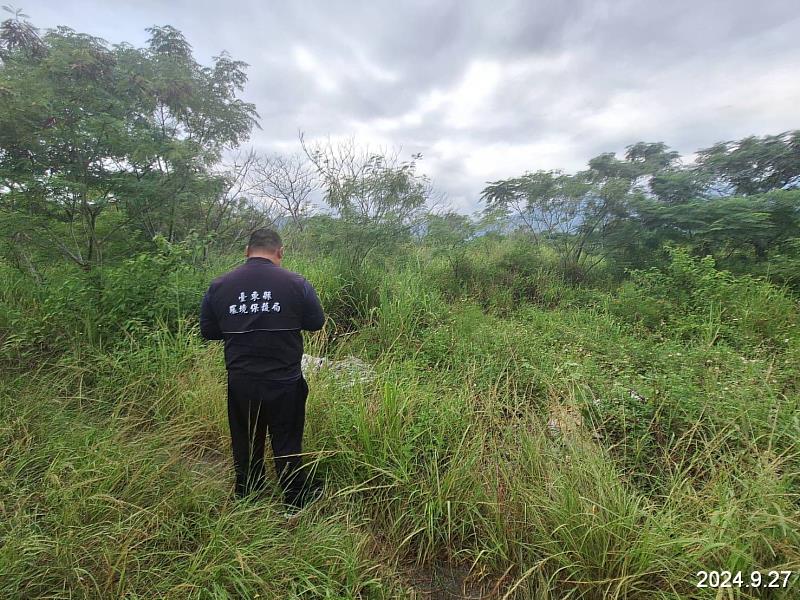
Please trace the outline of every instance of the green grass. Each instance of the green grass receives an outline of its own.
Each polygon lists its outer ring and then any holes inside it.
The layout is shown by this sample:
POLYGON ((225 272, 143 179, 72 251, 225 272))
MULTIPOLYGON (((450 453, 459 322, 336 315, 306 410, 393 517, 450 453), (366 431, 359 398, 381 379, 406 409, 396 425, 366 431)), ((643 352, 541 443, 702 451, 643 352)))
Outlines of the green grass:
MULTIPOLYGON (((456 295, 444 263, 416 253, 382 269, 344 267, 331 259, 298 259, 290 265, 313 280, 333 320, 306 341, 309 352, 337 357, 354 353, 375 364, 375 380, 349 387, 325 371, 310 376, 305 458, 327 483, 328 495, 295 524, 285 523, 277 496, 255 503, 233 503, 221 348, 199 341, 193 319, 176 318, 172 305, 99 341, 90 331, 91 306, 68 302, 71 318, 51 337, 35 325, 39 314, 53 322, 60 295, 83 289, 79 273, 70 283, 32 291, 10 270, 2 307, 4 371, 0 399, 0 598, 402 598, 457 591, 503 598, 639 598, 796 597, 798 588, 760 596, 755 591, 698 589, 696 571, 709 570, 800 570, 799 341, 797 303, 788 293, 756 280, 716 275, 711 266, 677 258, 669 272, 634 279, 617 291, 568 287, 533 264, 525 267, 519 290, 493 296, 493 286, 514 285, 491 271, 501 262, 476 263, 456 295)), ((156 291, 178 285, 200 290, 217 266, 151 282, 156 291)), ((114 283, 122 287, 125 273, 115 272, 114 283)), ((142 279, 142 263, 130 266, 142 279)))

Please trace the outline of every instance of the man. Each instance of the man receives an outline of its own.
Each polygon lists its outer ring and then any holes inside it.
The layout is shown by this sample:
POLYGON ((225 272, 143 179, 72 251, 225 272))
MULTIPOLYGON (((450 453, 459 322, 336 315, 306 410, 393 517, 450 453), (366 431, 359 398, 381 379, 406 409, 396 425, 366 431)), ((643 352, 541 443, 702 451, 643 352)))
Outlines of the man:
POLYGON ((228 414, 236 479, 235 493, 238 498, 265 488, 264 458, 265 436, 269 432, 277 477, 287 503, 294 508, 301 508, 318 490, 307 481, 300 458, 308 387, 301 370, 303 347, 301 330, 317 331, 324 325, 324 313, 314 289, 303 277, 280 267, 285 252, 280 236, 271 229, 260 229, 252 232, 247 246, 245 263, 212 281, 202 301, 200 316, 201 335, 207 340, 223 340, 228 383, 228 414))

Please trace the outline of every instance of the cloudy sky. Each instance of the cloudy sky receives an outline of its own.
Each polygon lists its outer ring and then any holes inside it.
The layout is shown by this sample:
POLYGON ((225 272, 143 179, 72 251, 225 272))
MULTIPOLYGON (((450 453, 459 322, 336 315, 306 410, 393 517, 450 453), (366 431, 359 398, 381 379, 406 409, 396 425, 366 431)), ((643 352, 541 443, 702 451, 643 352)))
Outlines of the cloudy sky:
POLYGON ((157 0, 19 0, 14 5, 23 9, 40 29, 63 25, 116 42, 145 43, 147 26, 170 24, 183 31, 202 63, 224 50, 250 64, 245 99, 257 104, 262 130, 254 132, 250 143, 260 150, 295 151, 299 129, 310 139, 353 137, 373 147, 402 147, 403 154, 422 153, 421 170, 428 173, 453 207, 464 213, 477 209, 480 192, 487 181, 518 175, 527 170, 557 168, 572 171, 583 168, 589 158, 605 151, 624 152, 625 146, 640 140, 665 142, 685 155, 718 141, 800 128, 800 3, 796 0, 656 0, 524 1, 486 0, 372 1, 157 0))

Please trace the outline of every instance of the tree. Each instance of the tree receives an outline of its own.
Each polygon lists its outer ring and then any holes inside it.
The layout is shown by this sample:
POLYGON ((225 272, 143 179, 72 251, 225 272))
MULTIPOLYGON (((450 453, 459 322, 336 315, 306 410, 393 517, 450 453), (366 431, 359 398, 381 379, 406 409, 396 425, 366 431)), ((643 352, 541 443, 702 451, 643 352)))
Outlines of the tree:
POLYGON ((516 214, 536 243, 545 243, 551 245, 559 255, 565 275, 578 280, 601 261, 605 253, 598 254, 619 221, 626 216, 625 202, 628 192, 629 180, 618 177, 600 181, 588 172, 571 175, 556 171, 537 171, 517 178, 492 182, 483 190, 482 199, 489 209, 503 208, 516 214))
POLYGON ((258 159, 255 169, 258 178, 257 187, 260 193, 276 205, 284 214, 288 216, 296 230, 302 232, 305 218, 311 213, 311 195, 319 186, 317 171, 313 164, 303 155, 283 155, 276 154, 258 159))
POLYGON ((652 174, 657 172, 674 168, 678 163, 680 156, 678 152, 672 150, 663 142, 650 143, 644 142, 639 142, 627 147, 625 157, 627 161, 636 167, 634 171, 637 175, 652 174))
POLYGON ((26 19, 30 18, 20 10, 3 5, 2 10, 15 16, 3 21, 0 25, 0 60, 5 60, 13 52, 24 52, 34 56, 42 56, 44 47, 35 27, 26 19))
POLYGON ((658 230, 665 233, 667 238, 677 242, 694 246, 699 254, 714 254, 723 261, 733 253, 750 246, 757 260, 766 260, 770 251, 800 234, 800 190, 775 190, 765 194, 754 196, 735 196, 693 200, 677 206, 645 201, 638 205, 637 211, 644 226, 651 231, 658 230))
POLYGON ((261 182, 258 170, 260 157, 253 151, 237 153, 214 172, 221 189, 205 203, 204 228, 206 236, 213 236, 223 250, 230 249, 241 244, 254 229, 265 227, 275 227, 280 214, 280 208, 273 201, 262 194, 260 186, 261 182))
POLYGON ((322 182, 325 200, 338 216, 336 226, 342 239, 347 240, 346 258, 355 264, 363 262, 366 257, 379 249, 384 253, 389 253, 401 243, 410 239, 411 233, 421 222, 428 210, 432 209, 436 200, 429 178, 417 174, 416 165, 421 156, 417 154, 407 161, 400 160, 398 151, 372 151, 368 148, 360 148, 352 139, 336 144, 330 142, 307 145, 301 135, 301 144, 306 155, 315 168, 322 182))
POLYGON ((467 249, 467 244, 476 234, 476 225, 469 216, 448 211, 441 214, 430 214, 427 218, 425 225, 425 232, 423 240, 430 249, 433 256, 443 256, 447 261, 455 278, 459 280, 463 275, 464 261, 467 249))
POLYGON ((151 28, 148 46, 140 50, 125 44, 110 47, 104 40, 61 27, 47 32, 43 37, 19 36, 20 26, 0 25, 3 60, 0 71, 0 183, 5 191, 0 200, 5 221, 32 234, 19 238, 50 247, 87 269, 101 260, 103 244, 123 229, 130 235, 143 234, 147 239, 162 233, 170 242, 188 233, 204 213, 203 204, 220 191, 220 181, 209 170, 224 150, 247 138, 257 116, 254 107, 236 98, 246 79, 243 64, 224 55, 215 58, 212 68, 200 66, 191 58, 191 48, 179 31, 169 27, 151 28))
POLYGON ((688 169, 681 168, 661 171, 654 174, 649 182, 649 188, 653 195, 662 203, 673 205, 682 204, 694 199, 707 197, 709 190, 709 179, 703 172, 695 168, 688 169))
POLYGON ((720 142, 708 148, 698 151, 698 168, 707 173, 716 180, 717 184, 731 195, 747 196, 766 192, 772 190, 800 186, 800 130, 793 130, 774 135, 759 136, 750 136, 737 141, 720 142))

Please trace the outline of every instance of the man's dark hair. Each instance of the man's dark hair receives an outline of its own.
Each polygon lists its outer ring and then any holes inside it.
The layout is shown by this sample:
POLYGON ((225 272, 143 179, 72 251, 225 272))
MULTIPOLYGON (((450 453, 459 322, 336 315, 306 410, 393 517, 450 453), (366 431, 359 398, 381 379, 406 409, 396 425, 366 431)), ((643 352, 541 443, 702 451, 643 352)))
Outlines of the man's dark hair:
POLYGON ((271 252, 277 252, 278 249, 282 247, 283 243, 278 233, 271 229, 264 228, 255 230, 251 234, 248 243, 249 249, 259 249, 271 252))

